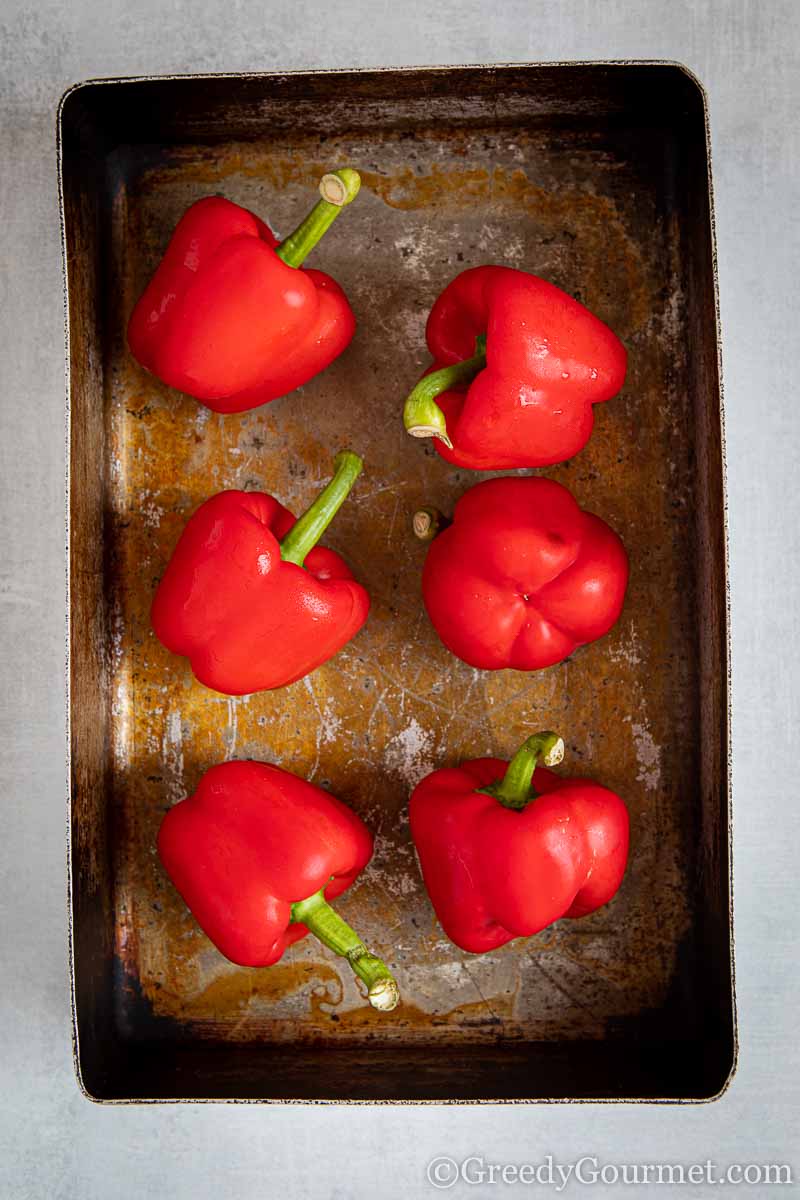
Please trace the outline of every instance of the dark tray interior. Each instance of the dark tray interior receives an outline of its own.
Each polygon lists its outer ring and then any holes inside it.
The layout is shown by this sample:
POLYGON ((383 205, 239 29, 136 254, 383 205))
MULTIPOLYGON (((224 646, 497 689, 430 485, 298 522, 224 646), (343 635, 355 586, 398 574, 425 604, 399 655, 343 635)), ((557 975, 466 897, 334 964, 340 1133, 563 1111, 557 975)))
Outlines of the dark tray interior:
POLYGON ((93 82, 73 90, 61 104, 60 138, 70 334, 71 576, 72 936, 77 1065, 84 1088, 97 1099, 344 1099, 348 1100, 701 1099, 717 1095, 732 1070, 735 1043, 730 936, 724 515, 714 267, 704 102, 698 84, 678 65, 578 64, 93 82), (424 316, 437 292, 458 270, 492 260, 527 267, 564 286, 612 325, 629 347, 630 369, 623 395, 597 410, 594 438, 576 459, 548 471, 621 532, 632 558, 627 606, 615 631, 558 667, 532 676, 471 671, 441 648, 422 611, 418 580, 424 552, 409 534, 409 517, 422 500, 447 509, 479 475, 456 471, 401 431, 401 399, 425 361, 424 316), (248 414, 220 418, 148 377, 126 352, 124 324, 183 207, 216 191, 262 213, 283 233, 307 207, 320 172, 349 162, 361 171, 365 187, 314 261, 342 281, 360 318, 356 341, 330 370, 296 394, 248 414), (228 757, 258 757, 307 775, 351 803, 378 835, 375 862, 340 907, 395 968, 405 1001, 390 1017, 373 1014, 327 953, 305 942, 274 969, 247 972, 223 961, 195 926, 157 864, 153 840, 164 810, 191 790, 206 767, 228 757), (461 954, 441 935, 421 886, 404 816, 410 787, 431 767, 487 752, 508 756, 532 727, 555 726, 567 740, 566 773, 591 773, 626 797, 632 815, 632 861, 622 890, 608 909, 479 958, 461 954), (229 701, 205 690, 156 642, 147 622, 151 593, 189 511, 223 487, 260 487, 301 509, 344 444, 363 453, 366 473, 326 539, 347 557, 374 598, 369 626, 334 662, 285 691, 229 701))

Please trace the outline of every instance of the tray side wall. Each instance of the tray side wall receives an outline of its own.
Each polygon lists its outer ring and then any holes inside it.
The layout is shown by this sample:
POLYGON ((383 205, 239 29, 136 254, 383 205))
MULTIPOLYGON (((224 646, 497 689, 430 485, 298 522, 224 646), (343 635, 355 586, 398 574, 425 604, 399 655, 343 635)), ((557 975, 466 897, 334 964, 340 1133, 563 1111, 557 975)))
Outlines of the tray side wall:
POLYGON ((80 1084, 91 1096, 104 1094, 117 1068, 119 1048, 113 1021, 113 971, 114 913, 110 847, 110 814, 111 764, 108 647, 110 625, 105 582, 105 547, 104 314, 103 229, 106 218, 105 148, 95 135, 92 115, 72 110, 75 120, 58 121, 68 329, 69 413, 69 745, 71 792, 70 831, 70 920, 73 1015, 77 1073, 80 1084))
POLYGON ((698 959, 693 969, 706 972, 711 980, 703 1041, 709 1081, 716 1079, 717 1087, 709 1086, 709 1096, 715 1098, 726 1089, 736 1068, 737 1048, 733 945, 733 902, 731 868, 730 691, 729 630, 724 439, 716 260, 707 112, 704 105, 706 140, 697 137, 687 148, 684 183, 686 202, 684 228, 696 230, 696 247, 686 246, 685 257, 687 263, 689 352, 695 392, 695 428, 697 491, 697 572, 698 608, 703 618, 698 624, 700 723, 700 851, 697 861, 697 888, 704 901, 699 911, 698 959))

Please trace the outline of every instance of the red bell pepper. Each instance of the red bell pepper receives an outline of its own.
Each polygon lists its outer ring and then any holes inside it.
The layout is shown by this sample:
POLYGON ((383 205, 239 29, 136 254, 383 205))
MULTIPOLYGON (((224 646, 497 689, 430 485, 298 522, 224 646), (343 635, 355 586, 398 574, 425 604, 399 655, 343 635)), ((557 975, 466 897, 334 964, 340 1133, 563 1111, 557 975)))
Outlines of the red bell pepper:
POLYGON ((605 635, 616 621, 622 608, 628 577, 628 558, 619 537, 598 517, 580 509, 572 494, 562 485, 542 477, 494 478, 471 487, 457 503, 452 523, 440 533, 428 509, 415 514, 414 532, 425 541, 433 536, 423 570, 422 591, 428 614, 446 648, 467 663, 477 668, 533 670, 550 666, 569 656, 579 646, 605 635))
POLYGON ((297 270, 346 203, 350 203, 360 188, 360 176, 347 168, 321 178, 321 199, 293 233, 279 245, 271 230, 253 213, 221 197, 208 197, 193 204, 181 218, 158 268, 133 311, 128 328, 128 345, 140 363, 165 383, 200 400, 215 412, 228 413, 245 411, 291 392, 325 369, 348 345, 355 331, 355 319, 344 292, 330 276, 314 270, 297 270))
POLYGON ((593 425, 593 405, 610 399, 623 387, 626 370, 626 350, 613 332, 581 304, 554 285, 530 273, 506 267, 486 266, 464 271, 449 284, 435 302, 427 322, 426 339, 435 363, 407 398, 404 413, 405 429, 415 437, 433 437, 439 454, 454 465, 480 470, 537 467, 563 461, 575 455, 588 441, 593 425))
POLYGON ((381 959, 369 953, 365 945, 328 903, 347 889, 368 863, 373 851, 373 839, 363 822, 337 798, 282 769, 259 762, 231 761, 211 768, 202 778, 195 793, 168 811, 158 834, 158 852, 165 869, 205 933, 227 959, 242 966, 267 967, 277 962, 288 947, 310 932, 347 962, 368 987, 369 1002, 384 1012, 394 1008, 400 998, 395 980, 381 959))
POLYGON ((336 456, 334 477, 299 520, 270 494, 227 490, 210 498, 192 515, 184 529, 155 594, 151 614, 154 632, 169 650, 188 657, 198 681, 224 694, 237 695, 277 688, 300 679, 337 653, 363 626, 369 612, 369 596, 337 554, 316 544, 347 496, 363 465, 360 458, 348 450, 336 456))
POLYGON ((538 733, 529 738, 509 763, 491 757, 465 762, 460 767, 434 771, 417 786, 410 801, 410 825, 425 884, 439 920, 447 936, 462 949, 476 954, 494 949, 517 937, 529 937, 562 917, 580 918, 603 906, 618 892, 628 857, 629 823, 626 806, 615 793, 587 779, 564 779, 536 765, 539 758, 552 766, 563 760, 564 741, 553 733, 538 733))

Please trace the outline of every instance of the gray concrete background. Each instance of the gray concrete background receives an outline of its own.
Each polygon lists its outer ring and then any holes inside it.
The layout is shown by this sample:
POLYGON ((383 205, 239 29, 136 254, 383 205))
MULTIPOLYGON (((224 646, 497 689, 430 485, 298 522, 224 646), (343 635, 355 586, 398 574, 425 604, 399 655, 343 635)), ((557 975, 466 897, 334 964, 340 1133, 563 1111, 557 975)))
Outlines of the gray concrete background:
MULTIPOLYGON (((800 493, 795 484, 800 425, 797 413, 798 339, 800 4, 795 0, 548 0, 441 0, 431 3, 350 0, 337 7, 286 0, 178 0, 170 8, 153 0, 26 3, 0 2, 0 420, 0 664, 0 948, 2 968, 0 1039, 0 1196, 87 1200, 167 1195, 173 1200, 238 1197, 366 1197, 379 1185, 384 1196, 433 1196, 424 1168, 435 1155, 480 1155, 493 1162, 571 1161, 589 1153, 603 1162, 792 1162, 800 1179, 797 995, 798 918, 797 841, 800 837, 796 781, 800 493), (78 1094, 70 1057, 66 953, 64 831, 64 462, 61 268, 55 170, 54 114, 62 89, 84 77, 142 73, 558 59, 663 58, 682 60, 698 74, 710 93, 718 226, 726 392, 733 615, 736 938, 741 1050, 739 1073, 724 1099, 703 1107, 598 1106, 499 1108, 98 1107, 78 1094)), ((561 1195, 653 1194, 641 1188, 569 1187, 561 1195)), ((492 1195, 507 1188, 457 1185, 449 1195, 492 1195)), ((686 1186, 680 1195, 711 1195, 715 1189, 686 1186)), ((749 1194, 789 1194, 762 1186, 749 1194)))

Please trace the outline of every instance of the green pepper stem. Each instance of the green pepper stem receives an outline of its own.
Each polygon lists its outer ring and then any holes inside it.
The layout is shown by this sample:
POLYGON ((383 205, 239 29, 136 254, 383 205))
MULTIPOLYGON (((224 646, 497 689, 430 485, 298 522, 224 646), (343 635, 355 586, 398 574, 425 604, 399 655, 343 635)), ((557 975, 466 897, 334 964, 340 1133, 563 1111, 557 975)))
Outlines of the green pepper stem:
POLYGON ((563 739, 553 732, 545 731, 536 733, 527 739, 513 757, 502 779, 479 790, 494 797, 506 807, 516 810, 523 810, 530 801, 537 797, 531 786, 532 778, 539 759, 548 767, 558 765, 563 759, 565 749, 563 739))
POLYGON ((415 536, 418 540, 426 543, 431 541, 445 528, 451 523, 439 510, 433 507, 423 507, 415 512, 412 519, 412 529, 415 536))
POLYGON ((395 1008, 399 1001, 399 991, 396 981, 383 961, 371 953, 355 932, 338 914, 326 900, 323 889, 306 899, 291 905, 292 921, 306 926, 322 943, 336 954, 345 958, 355 973, 367 985, 369 1002, 376 1009, 387 1012, 395 1008))
POLYGON ((456 386, 471 383, 477 374, 486 367, 486 334, 476 337, 475 352, 472 357, 442 368, 421 378, 405 401, 403 417, 405 429, 411 436, 419 438, 438 437, 451 450, 453 445, 447 433, 446 417, 435 400, 440 394, 456 386))
POLYGON ((360 176, 353 168, 343 168, 323 176, 319 185, 321 198, 290 235, 281 242, 275 252, 289 267, 300 267, 311 250, 315 247, 342 209, 354 199, 360 188, 360 176))
POLYGON ((363 467, 362 459, 350 450, 343 450, 336 455, 334 462, 334 476, 280 543, 282 560, 302 567, 306 556, 319 540, 344 502, 363 467))

